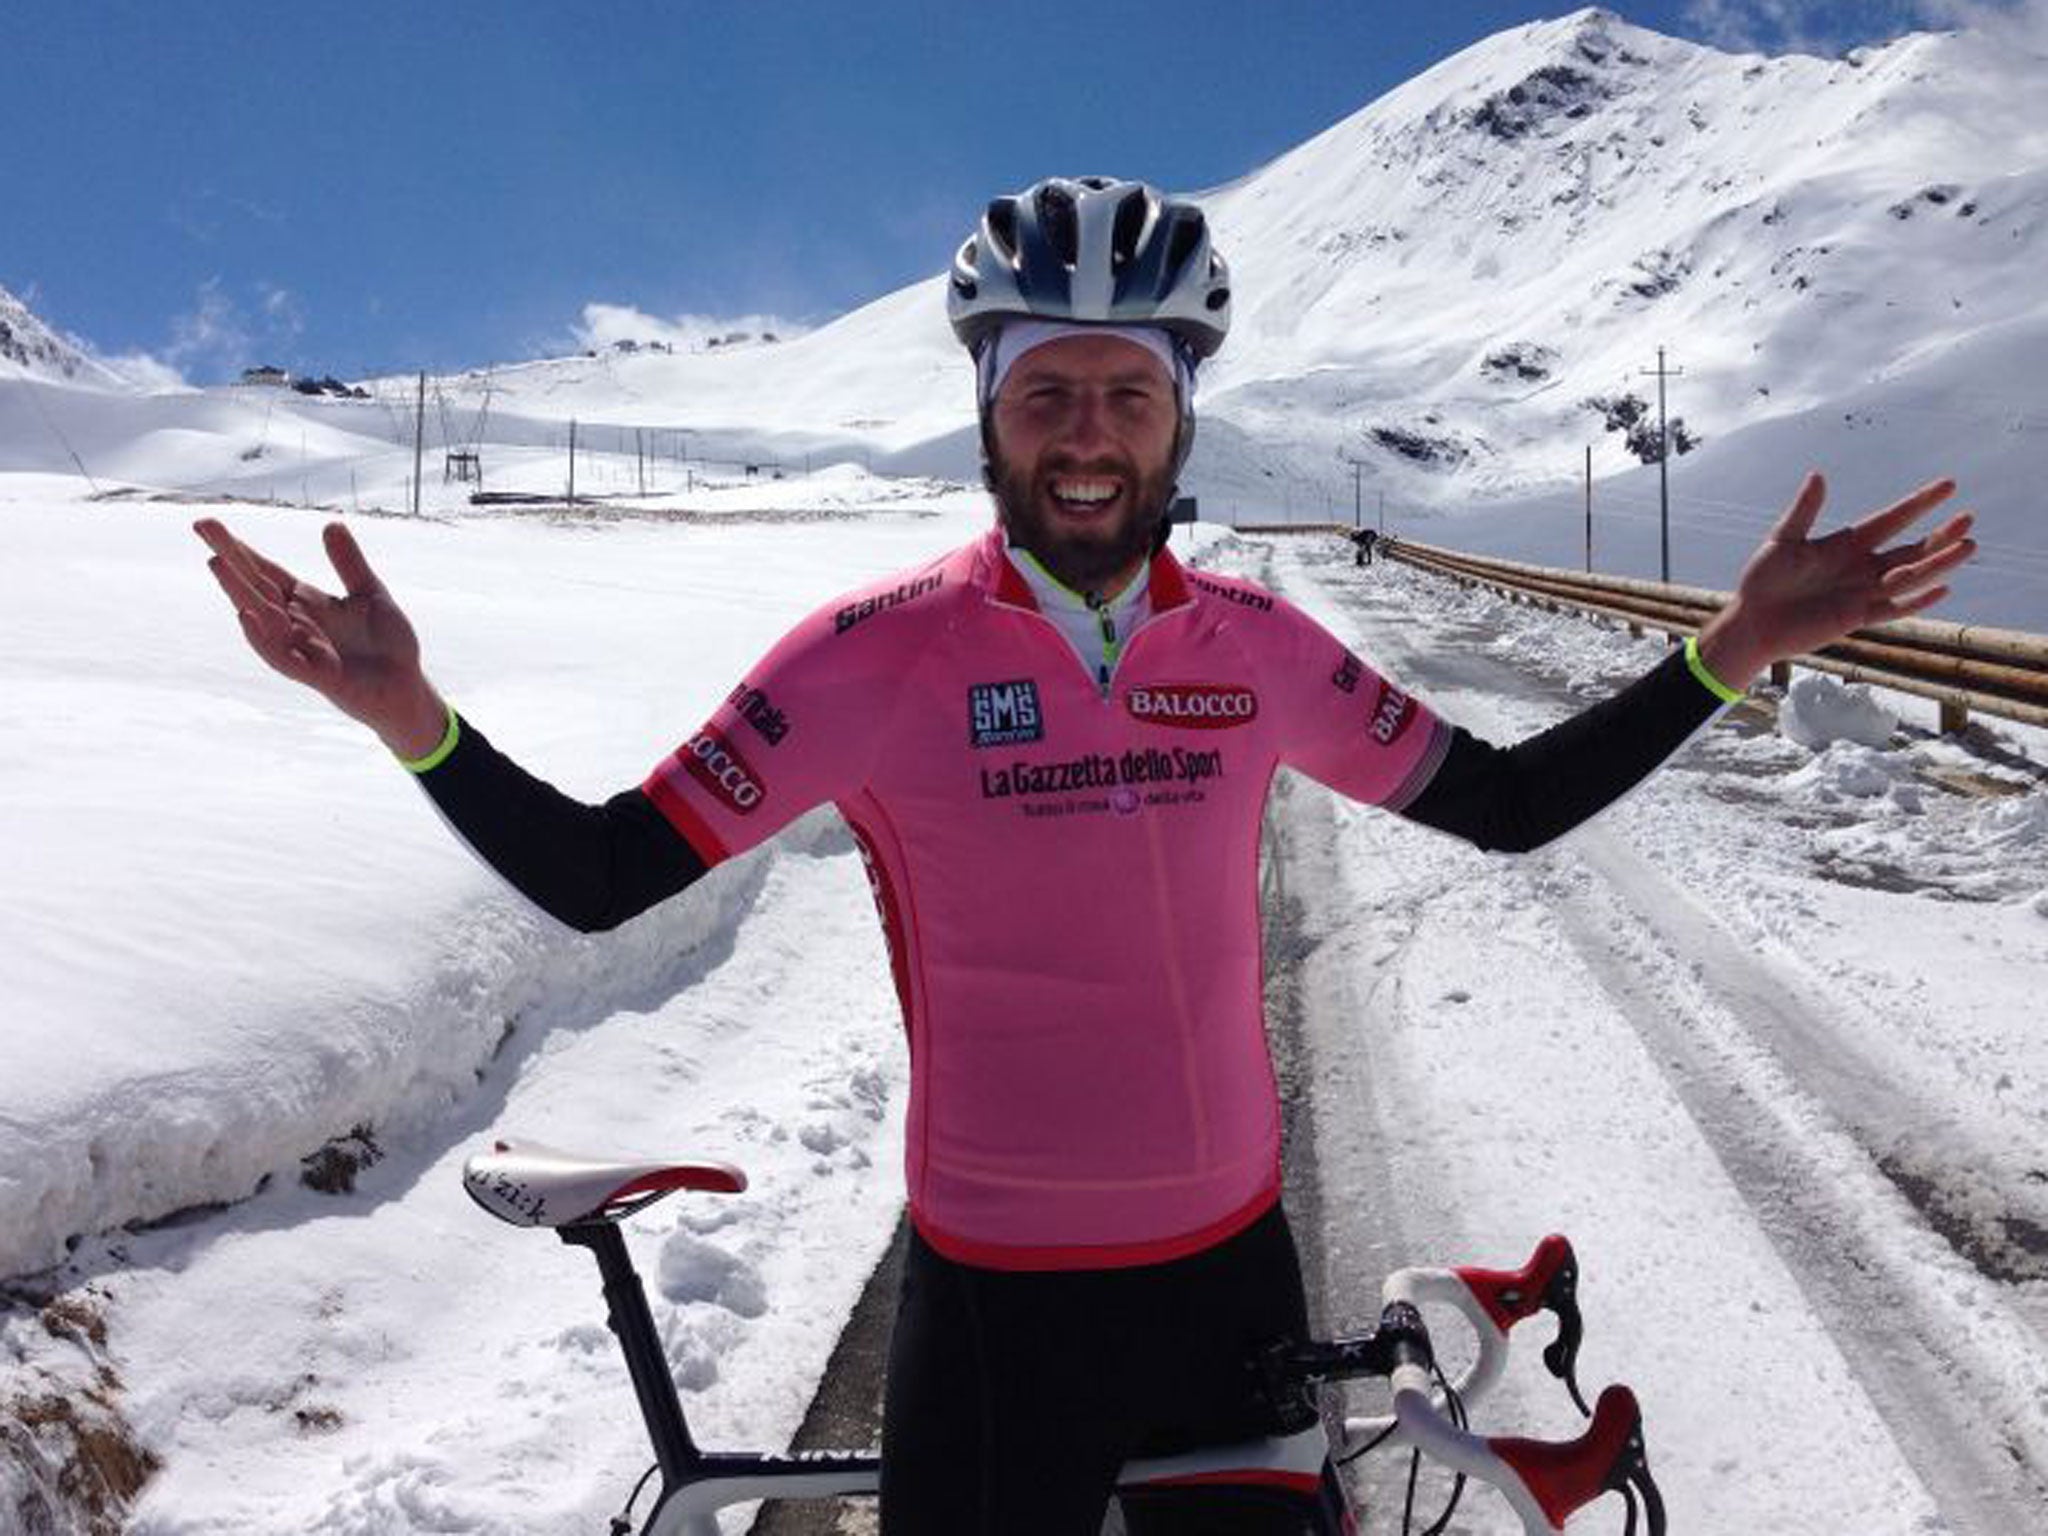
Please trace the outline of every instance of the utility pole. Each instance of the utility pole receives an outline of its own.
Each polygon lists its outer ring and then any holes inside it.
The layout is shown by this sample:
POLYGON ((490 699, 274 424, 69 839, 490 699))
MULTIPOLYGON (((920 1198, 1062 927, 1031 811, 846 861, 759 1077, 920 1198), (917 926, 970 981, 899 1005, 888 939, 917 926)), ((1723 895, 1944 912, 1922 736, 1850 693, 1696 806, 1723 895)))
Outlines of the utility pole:
POLYGON ((1378 532, 1384 536, 1386 529, 1385 496, 1383 490, 1378 493, 1378 532))
POLYGON ((1658 364, 1655 373, 1658 381, 1659 436, 1661 580, 1668 584, 1671 580, 1670 559, 1668 477, 1669 437, 1666 416, 1666 396, 1665 381, 1668 376, 1682 376, 1683 370, 1668 370, 1665 363, 1665 348, 1661 346, 1657 349, 1658 364))
POLYGON ((1589 575, 1592 571, 1592 540, 1593 536, 1592 515, 1592 446, 1588 444, 1585 450, 1584 490, 1585 494, 1585 570, 1589 575))
POLYGON ((635 428, 636 454, 636 467, 639 496, 646 496, 646 454, 642 429, 635 428))
POLYGON ((1354 528, 1362 527, 1362 461, 1353 461, 1354 477, 1354 528))
POLYGON ((418 389, 415 425, 415 470, 413 478, 412 512, 416 518, 420 513, 421 482, 423 451, 424 414, 424 370, 418 373, 418 389))
POLYGON ((569 435, 569 458, 567 503, 573 507, 575 500, 575 477, 577 426, 576 418, 571 419, 569 435))

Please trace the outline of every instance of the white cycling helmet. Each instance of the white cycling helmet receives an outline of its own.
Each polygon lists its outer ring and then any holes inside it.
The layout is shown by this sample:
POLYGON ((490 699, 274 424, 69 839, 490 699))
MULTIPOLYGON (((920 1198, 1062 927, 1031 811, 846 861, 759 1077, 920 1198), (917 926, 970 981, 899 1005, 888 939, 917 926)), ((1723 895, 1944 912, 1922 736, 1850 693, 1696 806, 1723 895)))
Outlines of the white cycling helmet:
POLYGON ((1168 198, 1144 183, 1096 177, 1046 179, 1020 193, 995 199, 954 258, 947 298, 949 320, 960 342, 978 356, 986 340, 1008 320, 1027 318, 1068 322, 1159 326, 1186 349, 1191 364, 1216 352, 1227 334, 1231 314, 1228 266, 1212 248, 1204 214, 1191 202, 1168 198))

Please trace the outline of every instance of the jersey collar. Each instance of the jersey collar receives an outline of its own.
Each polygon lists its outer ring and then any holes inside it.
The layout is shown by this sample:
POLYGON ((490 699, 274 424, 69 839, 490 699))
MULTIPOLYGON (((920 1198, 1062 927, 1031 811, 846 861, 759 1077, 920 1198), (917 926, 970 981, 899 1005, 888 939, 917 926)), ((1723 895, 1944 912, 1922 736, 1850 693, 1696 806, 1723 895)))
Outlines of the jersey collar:
MULTIPOLYGON (((977 552, 974 575, 976 583, 990 602, 1037 612, 1041 609, 1032 588, 1009 555, 1004 531, 999 524, 987 531, 977 552)), ((1193 597, 1183 568, 1170 549, 1162 547, 1151 558, 1147 577, 1149 602, 1155 615, 1190 602, 1193 597)))

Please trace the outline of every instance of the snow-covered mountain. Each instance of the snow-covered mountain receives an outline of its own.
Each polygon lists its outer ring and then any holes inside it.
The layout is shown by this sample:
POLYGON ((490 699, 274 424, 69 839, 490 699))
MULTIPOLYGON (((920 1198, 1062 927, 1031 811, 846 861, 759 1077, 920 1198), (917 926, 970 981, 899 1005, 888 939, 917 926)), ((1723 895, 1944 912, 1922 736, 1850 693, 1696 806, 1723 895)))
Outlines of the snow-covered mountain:
MULTIPOLYGON (((2048 84, 2048 57, 1971 33, 1917 34, 1843 58, 1737 56, 1646 31, 1599 9, 1505 31, 1454 56, 1249 176, 1203 196, 1235 274, 1236 331, 1204 381, 1204 439, 1189 473, 1194 486, 1238 500, 1269 496, 1273 480, 1350 488, 1354 460, 1390 498, 1428 505, 1521 491, 1571 476, 1588 441, 1604 474, 1639 462, 1607 418, 1654 405, 1656 348, 1668 348, 1673 410, 1700 444, 1829 403, 1879 381, 1897 381, 1986 336, 2048 335, 2044 213, 2048 213, 2048 126, 2035 108, 2048 84)), ((972 472, 968 373, 944 326, 939 279, 895 293, 789 345, 727 356, 583 358, 489 375, 498 397, 539 415, 594 408, 788 432, 820 453, 856 443, 922 470, 972 472)), ((1976 403, 1987 422, 2048 410, 2048 386, 2023 373, 1982 379, 1976 403)))
MULTIPOLYGON (((1993 332, 2048 332, 2043 233, 2048 204, 2048 126, 2040 118, 2048 61, 1968 33, 1911 36, 1843 58, 1737 56, 1653 34, 1597 9, 1499 34, 1442 63, 1212 199, 1213 216, 1236 266, 1237 329, 1212 378, 1209 409, 1258 444, 1259 459, 1363 459, 1391 493, 1425 501, 1524 487, 1569 473, 1587 440, 1604 470, 1630 461, 1589 400, 1656 399, 1656 348, 1669 348, 1673 409, 1705 441, 1833 401, 1876 380, 1907 378, 1951 349, 1993 332)), ((2043 412, 2048 389, 2024 375, 1983 380, 1986 411, 2043 412)))
MULTIPOLYGON (((1602 506, 1622 521, 1603 542, 1608 569, 1654 570, 1656 364, 1663 348, 1678 449, 1676 515, 1711 529, 1677 543, 1674 576, 1720 586, 1806 467, 1827 468, 1843 502, 1888 498, 1939 473, 1955 476, 1981 509, 1989 572, 2009 553, 2012 581, 1973 618, 2048 629, 2048 563, 2028 512, 2048 438, 2048 284, 2047 38, 1973 31, 1913 35, 1839 59, 1737 55, 1665 37, 1592 9, 1506 31, 1455 55, 1243 179, 1201 194, 1235 273, 1236 331, 1203 380, 1202 430, 1185 480, 1211 518, 1323 518, 1385 503, 1397 526, 1466 545, 1532 554, 1575 509, 1588 446, 1602 506), (1429 520, 1489 508, 1452 531, 1429 520)), ((934 275, 806 334, 770 345, 663 352, 641 347, 474 370, 433 381, 428 446, 484 446, 494 485, 560 491, 569 418, 582 423, 581 446, 638 463, 645 427, 680 458, 794 472, 844 462, 884 475, 977 479, 970 368, 943 321, 943 278, 934 275)), ((412 377, 373 381, 377 402, 309 400, 276 390, 23 402, 0 380, 0 468, 70 473, 74 448, 92 475, 197 491, 391 502, 411 471, 412 377)))
POLYGON ((122 385, 118 376, 92 358, 77 345, 55 333, 6 287, 0 287, 0 379, 21 377, 114 387, 122 385))

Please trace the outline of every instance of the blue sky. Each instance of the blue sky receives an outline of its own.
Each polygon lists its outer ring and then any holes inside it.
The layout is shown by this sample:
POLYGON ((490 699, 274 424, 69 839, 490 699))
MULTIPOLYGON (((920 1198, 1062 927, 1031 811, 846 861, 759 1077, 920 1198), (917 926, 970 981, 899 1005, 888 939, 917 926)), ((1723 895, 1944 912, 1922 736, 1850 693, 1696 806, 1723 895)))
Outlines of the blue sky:
MULTIPOLYGON (((1497 0, 1454 7, 1374 0, 1120 0, 999 7, 898 0, 631 0, 591 5, 367 1, 343 7, 159 0, 10 0, 6 32, 12 67, 0 104, 0 280, 54 325, 110 356, 146 355, 204 383, 258 362, 347 376, 507 360, 570 346, 592 302, 664 316, 772 314, 815 323, 941 267, 987 197, 1051 173, 1112 172, 1191 190, 1241 176, 1448 54, 1503 28, 1573 8, 1497 0)), ((1834 49, 1906 31, 1935 1, 1662 0, 1621 9, 1642 26, 1726 45, 1834 49)))

